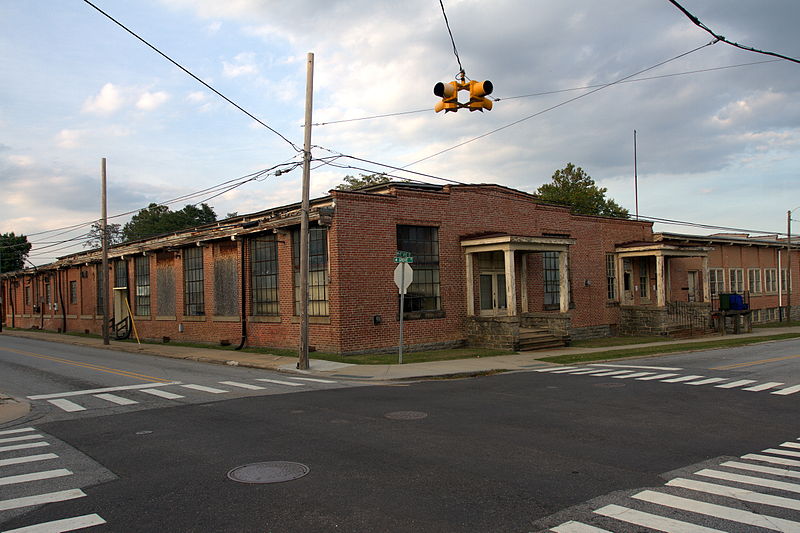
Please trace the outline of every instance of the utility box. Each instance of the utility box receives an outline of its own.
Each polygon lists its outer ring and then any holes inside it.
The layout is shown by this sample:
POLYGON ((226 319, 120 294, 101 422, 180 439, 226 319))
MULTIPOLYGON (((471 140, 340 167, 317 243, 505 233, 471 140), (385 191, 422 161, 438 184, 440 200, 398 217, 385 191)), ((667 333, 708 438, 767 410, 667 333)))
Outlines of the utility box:
POLYGON ((725 293, 720 293, 719 298, 719 310, 727 311, 731 309, 730 298, 733 294, 725 293))

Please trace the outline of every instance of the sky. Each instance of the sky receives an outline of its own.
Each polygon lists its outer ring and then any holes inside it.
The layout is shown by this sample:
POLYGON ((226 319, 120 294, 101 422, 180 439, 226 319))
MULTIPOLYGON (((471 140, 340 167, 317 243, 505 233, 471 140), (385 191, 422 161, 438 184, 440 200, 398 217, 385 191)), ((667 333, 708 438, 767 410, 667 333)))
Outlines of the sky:
MULTIPOLYGON (((800 64, 739 49, 713 39, 666 0, 551 0, 443 1, 458 53, 467 78, 493 81, 494 108, 486 112, 434 113, 433 84, 455 80, 459 66, 438 0, 145 0, 129 1, 93 0, 95 4, 281 135, 244 114, 81 0, 0 0, 0 233, 26 234, 34 245, 29 260, 38 265, 80 250, 89 224, 100 217, 100 161, 107 158, 109 216, 133 212, 150 204, 178 199, 170 208, 207 200, 221 219, 230 213, 244 214, 300 201, 302 170, 293 164, 302 159, 307 53, 314 52, 311 197, 323 196, 347 175, 378 172, 433 183, 496 183, 529 192, 550 181, 553 172, 571 162, 583 168, 610 197, 635 214, 633 137, 636 130, 639 215, 767 233, 787 232, 787 211, 800 206, 800 64), (279 165, 286 173, 269 172, 226 192, 216 186, 279 165), (404 168, 427 176, 388 169, 381 164, 404 168), (610 84, 651 67, 622 83, 610 84)), ((800 59, 796 28, 800 7, 796 0, 683 0, 681 4, 717 33, 743 45, 800 59)), ((656 231, 705 234, 721 230, 657 223, 656 231)), ((124 225, 130 214, 109 220, 124 225)))

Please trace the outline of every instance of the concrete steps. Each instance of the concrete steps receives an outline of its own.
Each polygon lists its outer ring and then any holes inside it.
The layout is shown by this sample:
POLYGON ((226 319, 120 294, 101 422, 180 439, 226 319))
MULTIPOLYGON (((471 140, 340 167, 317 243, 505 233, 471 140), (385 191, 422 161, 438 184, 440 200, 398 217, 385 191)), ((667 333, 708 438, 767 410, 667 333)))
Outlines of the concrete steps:
POLYGON ((546 329, 536 328, 520 328, 518 347, 518 351, 529 351, 566 346, 568 339, 563 337, 554 335, 546 329))

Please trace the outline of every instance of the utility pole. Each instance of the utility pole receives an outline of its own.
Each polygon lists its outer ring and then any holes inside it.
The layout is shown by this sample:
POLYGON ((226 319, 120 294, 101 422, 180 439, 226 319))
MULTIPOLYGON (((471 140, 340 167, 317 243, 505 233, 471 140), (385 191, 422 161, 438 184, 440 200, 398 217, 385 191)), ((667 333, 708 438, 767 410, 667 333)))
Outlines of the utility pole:
POLYGON ((792 319, 791 306, 791 297, 792 289, 791 282, 792 266, 791 243, 791 209, 787 213, 787 281, 787 311, 788 321, 790 324, 792 319))
POLYGON ((2 257, 2 244, 0 244, 0 332, 2 332, 3 323, 5 319, 5 287, 4 279, 2 277, 3 270, 2 257))
POLYGON ((639 220, 638 194, 638 175, 637 152, 637 133, 635 128, 633 132, 634 148, 634 174, 635 196, 635 206, 636 220, 639 220))
POLYGON ((107 222, 107 199, 106 176, 106 158, 102 158, 101 163, 101 234, 102 250, 101 285, 100 289, 102 293, 103 345, 110 345, 108 318, 109 313, 108 290, 109 285, 108 266, 108 245, 107 222))
POLYGON ((313 79, 314 53, 307 53, 307 74, 303 166, 301 214, 300 245, 300 338, 297 369, 304 370, 309 370, 309 331, 308 308, 309 293, 308 288, 309 260, 309 211, 311 144, 312 112, 313 100, 313 79))

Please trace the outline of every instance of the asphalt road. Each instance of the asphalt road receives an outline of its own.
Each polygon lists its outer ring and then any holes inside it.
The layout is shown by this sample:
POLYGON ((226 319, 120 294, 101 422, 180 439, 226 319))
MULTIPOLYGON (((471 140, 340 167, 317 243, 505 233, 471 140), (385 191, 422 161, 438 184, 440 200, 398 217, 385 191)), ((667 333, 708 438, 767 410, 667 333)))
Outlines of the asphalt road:
MULTIPOLYGON (((589 374, 527 372, 464 380, 316 390, 292 394, 255 395, 223 401, 193 403, 34 424, 15 436, 37 431, 42 437, 26 441, 65 442, 116 478, 82 486, 85 496, 51 504, 22 516, 0 515, 0 527, 6 530, 73 517, 98 517, 105 522, 90 531, 141 532, 304 532, 353 531, 475 532, 575 531, 578 522, 613 531, 651 531, 634 523, 645 512, 690 525, 682 530, 752 531, 791 530, 800 524, 797 489, 800 470, 800 449, 790 448, 800 436, 798 394, 773 394, 779 387, 748 391, 744 386, 718 388, 732 380, 772 378, 767 365, 783 364, 784 389, 797 374, 800 357, 723 371, 710 368, 800 354, 797 343, 776 343, 764 353, 716 351, 692 354, 698 370, 665 358, 620 362, 627 367, 588 367, 589 374), (265 461, 299 462, 310 469, 305 477, 277 484, 246 484, 228 480, 227 473, 235 467, 265 461), (756 488, 747 483, 707 477, 748 472, 722 463, 782 469, 790 474, 758 473, 777 486, 756 488), (663 373, 728 380, 692 386, 696 379, 673 382, 640 379, 663 373), (695 490, 704 480, 728 490, 724 496, 695 490), (424 413, 424 418, 396 419, 396 412, 424 413), (598 514, 597 510, 619 516, 620 509, 631 509, 624 520, 598 514), (799 461, 795 466, 748 458, 755 454, 773 461, 799 461), (664 366, 681 370, 640 369, 636 366, 664 366), (622 377, 649 371, 644 377, 622 377)), ((52 459, 69 471, 70 459, 52 459)), ((46 481, 30 481, 27 485, 38 489, 46 481)), ((13 465, 14 474, 31 465, 13 465)))

